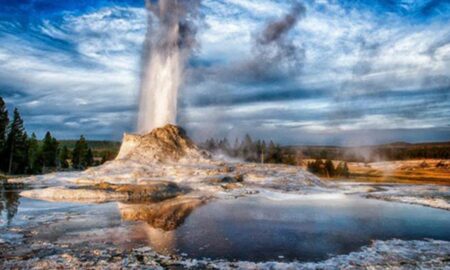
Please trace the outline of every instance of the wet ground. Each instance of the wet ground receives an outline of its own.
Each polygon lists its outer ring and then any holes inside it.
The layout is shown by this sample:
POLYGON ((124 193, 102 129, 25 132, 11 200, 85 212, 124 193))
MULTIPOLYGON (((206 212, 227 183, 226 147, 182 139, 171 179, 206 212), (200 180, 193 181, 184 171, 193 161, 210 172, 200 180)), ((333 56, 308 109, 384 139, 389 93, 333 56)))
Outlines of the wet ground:
MULTIPOLYGON (((201 259, 205 257, 215 259, 258 261, 300 261, 307 262, 324 260, 334 256, 357 251, 363 246, 370 245, 373 240, 388 240, 392 239, 415 240, 433 239, 450 241, 450 212, 421 206, 375 200, 345 195, 306 198, 293 196, 284 198, 279 192, 275 197, 258 195, 226 200, 217 200, 205 203, 193 198, 176 198, 157 203, 128 204, 115 202, 99 204, 48 202, 19 197, 19 190, 3 189, 0 194, 0 259, 44 257, 65 254, 68 248, 75 253, 90 252, 98 249, 100 253, 112 248, 116 254, 127 254, 136 248, 149 247, 160 254, 201 259)), ((86 260, 91 260, 94 255, 87 255, 86 260)))

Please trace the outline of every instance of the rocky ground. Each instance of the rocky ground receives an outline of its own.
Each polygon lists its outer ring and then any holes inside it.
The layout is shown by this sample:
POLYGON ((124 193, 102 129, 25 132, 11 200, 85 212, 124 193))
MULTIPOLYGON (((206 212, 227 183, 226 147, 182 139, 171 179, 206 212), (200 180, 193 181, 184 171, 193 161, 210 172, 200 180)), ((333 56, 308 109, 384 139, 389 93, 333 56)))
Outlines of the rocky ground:
MULTIPOLYGON (((93 203, 119 201, 119 210, 124 220, 143 220, 155 227, 169 230, 177 227, 192 210, 210 200, 230 197, 247 196, 272 190, 278 191, 288 197, 289 193, 309 195, 336 194, 357 194, 365 197, 411 203, 450 210, 450 190, 448 186, 430 186, 346 183, 329 183, 297 167, 281 165, 239 163, 216 160, 208 153, 198 149, 180 128, 169 125, 145 135, 125 135, 122 147, 116 160, 83 172, 58 173, 11 180, 10 183, 24 183, 31 189, 22 192, 21 196, 49 201, 93 203), (127 203, 136 201, 153 202, 152 206, 127 203)), ((331 258, 325 261, 316 263, 282 262, 235 262, 188 259, 182 256, 163 256, 144 246, 129 248, 103 243, 99 244, 94 241, 80 243, 76 241, 60 243, 36 239, 33 235, 34 228, 17 228, 24 235, 18 252, 16 241, 0 241, 0 261, 3 269, 16 269, 20 268, 39 269, 179 269, 187 268, 194 269, 334 269, 338 268, 353 269, 409 269, 450 268, 450 243, 441 241, 403 241, 399 240, 377 241, 357 252, 331 258)), ((37 219, 33 221, 36 226, 49 226, 56 221, 49 218, 42 221, 40 225, 37 219)))
POLYGON ((22 196, 38 199, 57 201, 85 201, 90 202, 121 201, 136 199, 148 200, 169 198, 188 193, 202 194, 206 196, 220 196, 221 193, 233 190, 238 193, 246 194, 249 189, 264 188, 303 192, 322 192, 328 185, 315 176, 301 169, 292 166, 264 164, 234 163, 216 160, 208 153, 198 149, 186 135, 182 129, 168 124, 165 128, 156 129, 147 135, 125 135, 122 147, 116 159, 103 165, 81 172, 57 173, 17 179, 11 179, 12 183, 25 183, 34 189, 22 193, 22 196))
POLYGON ((446 210, 450 210, 450 186, 434 185, 424 185, 404 184, 392 183, 394 184, 384 183, 368 183, 346 182, 339 182, 335 184, 337 188, 346 194, 356 194, 364 197, 382 200, 413 204, 442 209, 446 210))
POLYGON ((137 248, 129 250, 112 247, 104 248, 93 245, 80 246, 75 248, 47 243, 39 243, 38 248, 33 256, 8 258, 2 262, 2 269, 449 269, 450 259, 450 246, 448 242, 430 240, 426 241, 413 241, 391 240, 389 241, 375 241, 369 246, 364 247, 360 250, 346 255, 337 256, 324 261, 313 263, 289 262, 262 262, 258 263, 241 261, 235 262, 216 260, 195 260, 179 256, 163 256, 153 251, 148 247, 137 248))

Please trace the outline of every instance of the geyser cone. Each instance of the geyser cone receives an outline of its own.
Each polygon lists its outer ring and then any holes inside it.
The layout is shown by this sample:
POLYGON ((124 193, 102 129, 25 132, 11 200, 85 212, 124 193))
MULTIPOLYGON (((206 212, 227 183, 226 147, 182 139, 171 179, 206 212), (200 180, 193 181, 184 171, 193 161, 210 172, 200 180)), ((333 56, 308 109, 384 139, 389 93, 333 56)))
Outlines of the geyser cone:
POLYGON ((188 160, 192 161, 197 160, 202 160, 208 155, 203 151, 199 150, 197 146, 193 142, 182 128, 171 124, 168 124, 161 128, 157 128, 145 135, 125 134, 123 140, 121 148, 116 159, 119 160, 134 160, 142 163, 165 162, 177 162, 183 160, 188 160))

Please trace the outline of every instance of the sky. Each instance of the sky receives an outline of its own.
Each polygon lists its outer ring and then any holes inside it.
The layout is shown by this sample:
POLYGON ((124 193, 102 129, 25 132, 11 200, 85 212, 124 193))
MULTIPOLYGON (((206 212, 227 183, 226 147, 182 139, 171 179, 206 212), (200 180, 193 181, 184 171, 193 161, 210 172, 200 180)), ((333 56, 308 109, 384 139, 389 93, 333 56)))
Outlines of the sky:
MULTIPOLYGON (((450 141, 450 1, 428 0, 377 0, 369 1, 315 0, 297 1, 253 0, 202 0, 195 23, 197 27, 197 43, 186 67, 184 83, 180 92, 177 120, 196 141, 210 137, 240 137, 247 133, 256 138, 276 141, 283 144, 314 144, 361 145, 405 141, 409 142, 450 141), (280 29, 280 23, 286 22, 288 26, 280 29)), ((142 50, 147 28, 147 16, 144 0, 0 0, 0 94, 11 109, 18 107, 24 119, 27 131, 42 137, 48 129, 59 139, 77 138, 82 133, 89 139, 120 140, 124 132, 134 132, 136 127, 142 50)))

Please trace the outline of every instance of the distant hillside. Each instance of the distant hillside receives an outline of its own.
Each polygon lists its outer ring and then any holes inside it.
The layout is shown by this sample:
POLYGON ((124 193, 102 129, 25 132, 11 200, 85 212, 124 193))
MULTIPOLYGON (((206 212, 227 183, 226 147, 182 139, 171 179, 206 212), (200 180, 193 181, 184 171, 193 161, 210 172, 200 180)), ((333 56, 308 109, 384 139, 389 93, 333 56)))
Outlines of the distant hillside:
POLYGON ((370 146, 352 147, 326 146, 288 146, 284 148, 294 152, 299 156, 306 158, 324 158, 360 162, 368 162, 388 160, 395 160, 418 159, 426 158, 441 159, 450 159, 450 142, 415 143, 415 144, 403 142, 397 142, 388 144, 370 146))

